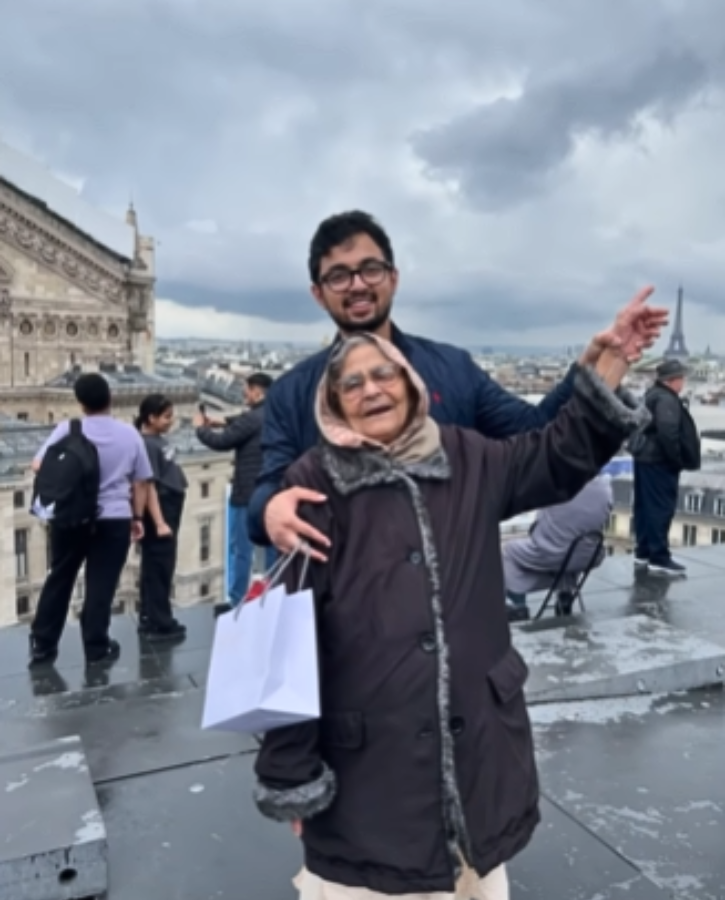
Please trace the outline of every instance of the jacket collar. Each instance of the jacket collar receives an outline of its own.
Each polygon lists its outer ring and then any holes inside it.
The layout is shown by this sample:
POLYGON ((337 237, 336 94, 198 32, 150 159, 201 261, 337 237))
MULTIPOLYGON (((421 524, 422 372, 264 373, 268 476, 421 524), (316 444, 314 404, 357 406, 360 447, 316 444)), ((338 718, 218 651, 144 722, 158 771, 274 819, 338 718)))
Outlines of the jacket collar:
POLYGON ((451 478, 451 470, 447 454, 441 445, 428 459, 413 463, 402 463, 389 457, 381 451, 352 448, 342 448, 323 442, 320 449, 322 466, 330 478, 337 492, 343 495, 351 494, 360 490, 386 484, 405 482, 411 479, 431 481, 445 481, 451 478))

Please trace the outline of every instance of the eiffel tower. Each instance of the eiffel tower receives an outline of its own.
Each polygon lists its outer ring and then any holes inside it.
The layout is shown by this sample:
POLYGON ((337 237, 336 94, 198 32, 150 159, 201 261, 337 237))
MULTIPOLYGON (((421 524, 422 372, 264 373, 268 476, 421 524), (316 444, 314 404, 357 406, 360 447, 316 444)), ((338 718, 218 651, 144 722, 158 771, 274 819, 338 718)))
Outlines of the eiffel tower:
POLYGON ((681 286, 678 290, 677 304, 675 320, 668 347, 664 354, 664 359, 672 359, 685 360, 689 358, 689 352, 686 346, 683 327, 683 289, 681 286))

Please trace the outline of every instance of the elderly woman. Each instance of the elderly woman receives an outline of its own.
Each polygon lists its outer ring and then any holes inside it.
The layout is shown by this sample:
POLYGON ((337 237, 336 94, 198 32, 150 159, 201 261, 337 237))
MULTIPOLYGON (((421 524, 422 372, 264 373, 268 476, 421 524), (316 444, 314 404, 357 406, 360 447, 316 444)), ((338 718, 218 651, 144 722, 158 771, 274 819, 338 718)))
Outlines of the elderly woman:
MULTIPOLYGON (((311 563, 310 576, 317 603, 321 678, 321 720, 268 732, 257 759, 256 803, 265 816, 294 823, 303 840, 306 865, 296 882, 304 900, 342 900, 394 896, 505 900, 509 894, 503 865, 526 846, 539 820, 539 790, 531 732, 523 692, 528 668, 512 645, 506 610, 498 523, 524 511, 570 500, 600 469, 649 414, 618 388, 628 362, 654 334, 646 328, 626 333, 618 355, 603 351, 595 368, 578 371, 574 397, 546 429, 504 441, 490 441, 471 431, 436 425, 428 415, 428 398, 422 381, 391 344, 368 334, 346 339, 334 353, 318 393, 316 413, 323 441, 290 468, 286 482, 325 493, 329 502, 304 511, 308 520, 332 539, 329 561, 311 563)), ((288 577, 294 591, 300 568, 288 577)))

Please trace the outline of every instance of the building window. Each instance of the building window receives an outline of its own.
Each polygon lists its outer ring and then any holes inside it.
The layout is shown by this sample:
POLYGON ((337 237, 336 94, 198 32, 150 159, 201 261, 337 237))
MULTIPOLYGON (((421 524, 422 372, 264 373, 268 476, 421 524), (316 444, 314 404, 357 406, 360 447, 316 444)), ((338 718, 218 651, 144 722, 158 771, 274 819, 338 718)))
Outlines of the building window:
POLYGON ((210 486, 209 482, 201 482, 200 489, 201 487, 201 496, 204 500, 210 496, 210 486))
POLYGON ((714 503, 714 515, 717 517, 721 517, 725 518, 725 495, 720 497, 716 497, 714 503))
POLYGON ((23 509, 25 506, 25 495, 24 491, 15 491, 13 495, 13 505, 15 509, 23 509))
POLYGON ((17 596, 16 603, 16 611, 17 617, 23 617, 30 614, 30 598, 26 595, 17 596))
POLYGON ((51 410, 48 413, 48 423, 53 425, 54 421, 54 414, 51 410))
POLYGON ((20 421, 28 421, 28 413, 26 412, 18 412, 17 415, 17 419, 20 421))
POLYGON ((682 528, 682 542, 684 546, 695 546, 697 543, 697 533, 698 531, 697 526, 685 524, 682 528))
POLYGON ((16 579, 27 579, 28 575, 28 531, 25 529, 15 530, 16 579))
POLYGON ((25 377, 30 376, 30 355, 27 351, 24 354, 24 373, 25 377))
POLYGON ((711 534, 711 544, 725 544, 725 529, 712 529, 711 534))
POLYGON ((199 557, 202 564, 209 562, 211 554, 211 524, 208 522, 204 522, 200 528, 200 542, 199 557))
POLYGON ((608 518, 606 526, 606 530, 608 533, 615 534, 616 530, 617 518, 615 514, 611 514, 608 518))
POLYGON ((702 493, 694 492, 693 493, 687 494, 685 498, 685 511, 689 513, 700 513, 702 510, 703 497, 702 493))
POLYGON ((200 596, 205 597, 209 596, 210 591, 210 587, 208 582, 203 582, 200 586, 200 596))
POLYGON ((629 537, 634 537, 636 533, 635 528, 635 521, 633 516, 630 516, 629 521, 629 537))

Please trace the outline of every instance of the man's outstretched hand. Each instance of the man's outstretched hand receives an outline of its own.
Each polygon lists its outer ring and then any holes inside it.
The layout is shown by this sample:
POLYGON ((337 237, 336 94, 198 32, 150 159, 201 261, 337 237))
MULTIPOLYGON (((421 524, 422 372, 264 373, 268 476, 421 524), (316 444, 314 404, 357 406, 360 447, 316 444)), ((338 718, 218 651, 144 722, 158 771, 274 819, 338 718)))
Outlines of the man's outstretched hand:
POLYGON ((264 518, 265 529, 270 540, 281 553, 291 553, 298 547, 301 541, 311 543, 309 554, 311 558, 323 562, 328 561, 324 551, 330 547, 330 539, 297 515, 298 505, 303 502, 322 503, 327 499, 323 494, 301 487, 293 487, 277 494, 270 499, 265 509, 264 518))
POLYGON ((669 312, 666 308, 649 306, 647 302, 654 292, 654 287, 650 286, 640 290, 626 306, 619 311, 612 326, 594 337, 579 361, 581 365, 595 366, 603 351, 607 350, 622 357, 629 363, 638 361, 645 350, 651 347, 659 338, 663 329, 668 323, 669 312))

